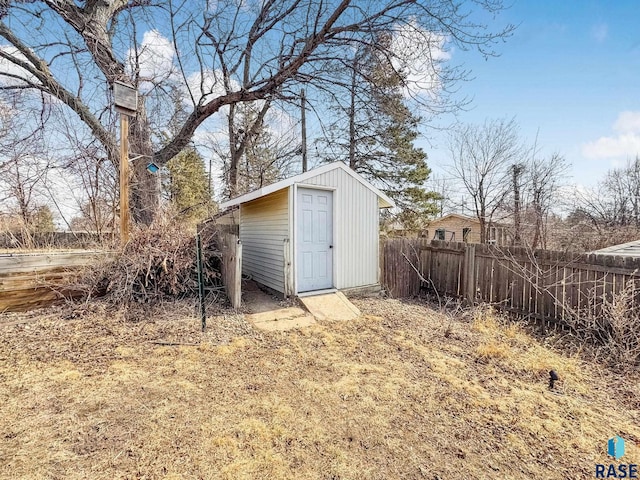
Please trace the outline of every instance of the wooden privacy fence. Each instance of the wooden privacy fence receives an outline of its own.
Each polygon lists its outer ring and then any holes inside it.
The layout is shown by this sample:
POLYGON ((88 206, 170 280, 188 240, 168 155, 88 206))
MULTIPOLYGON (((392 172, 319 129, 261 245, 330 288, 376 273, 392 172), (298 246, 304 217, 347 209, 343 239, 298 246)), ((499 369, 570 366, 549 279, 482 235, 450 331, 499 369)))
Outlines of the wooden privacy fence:
POLYGON ((78 294, 64 286, 65 280, 77 269, 94 261, 99 257, 108 254, 104 252, 81 251, 67 252, 31 253, 19 254, 0 254, 0 313, 8 311, 24 311, 48 305, 58 300, 78 294))
POLYGON ((487 302, 509 311, 545 320, 564 320, 567 315, 579 315, 593 318, 600 315, 604 303, 609 302, 626 287, 634 288, 633 308, 638 308, 640 285, 640 259, 594 254, 576 254, 540 250, 534 251, 519 247, 499 247, 481 244, 472 244, 414 239, 391 239, 384 242, 381 253, 382 282, 391 296, 402 297, 417 295, 421 288, 432 288, 440 295, 463 298, 470 302, 487 302))
POLYGON ((236 235, 230 234, 223 234, 220 236, 222 257, 221 268, 222 281, 227 295, 233 307, 237 309, 241 304, 241 282, 242 260, 242 244, 236 235))
POLYGON ((0 232, 0 249, 16 249, 20 248, 31 249, 96 249, 113 244, 116 237, 114 233, 104 233, 102 234, 85 232, 0 232))

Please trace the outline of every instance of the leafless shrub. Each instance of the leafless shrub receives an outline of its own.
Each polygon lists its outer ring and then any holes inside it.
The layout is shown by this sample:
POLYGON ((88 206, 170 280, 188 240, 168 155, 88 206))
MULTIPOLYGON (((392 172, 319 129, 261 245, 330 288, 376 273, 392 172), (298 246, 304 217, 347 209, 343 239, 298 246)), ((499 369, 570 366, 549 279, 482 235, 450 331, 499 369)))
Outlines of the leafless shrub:
MULTIPOLYGON (((176 221, 174 217, 168 214, 164 214, 156 219, 150 227, 136 230, 125 247, 99 265, 95 265, 84 271, 77 281, 82 290, 86 292, 88 297, 99 295, 107 295, 107 299, 114 304, 145 303, 188 297, 196 294, 198 290, 197 277, 197 265, 195 232, 176 221)), ((201 234, 205 267, 205 283, 217 285, 220 281, 220 262, 215 231, 209 230, 201 234)))
POLYGON ((583 311, 578 312, 566 321, 572 329, 573 333, 580 341, 589 343, 593 348, 596 356, 608 364, 619 366, 640 366, 640 310, 638 306, 638 295, 640 291, 635 281, 629 279, 624 288, 617 293, 602 299, 601 310, 596 314, 583 311))
POLYGON ((513 273, 530 286, 537 296, 544 295, 550 298, 558 307, 555 320, 549 319, 561 330, 565 331, 581 345, 592 351, 597 358, 608 364, 636 366, 640 365, 640 315, 639 302, 640 287, 635 279, 627 280, 623 288, 616 292, 606 294, 600 293, 607 283, 606 274, 588 291, 586 304, 579 306, 568 301, 562 292, 562 287, 580 281, 576 272, 572 267, 575 262, 584 261, 584 256, 570 255, 563 259, 540 261, 530 248, 518 249, 527 253, 520 259, 509 249, 501 249, 497 246, 495 258, 499 265, 513 273), (563 272, 561 277, 553 276, 553 271, 561 268, 563 272), (549 276, 550 282, 538 280, 549 276))

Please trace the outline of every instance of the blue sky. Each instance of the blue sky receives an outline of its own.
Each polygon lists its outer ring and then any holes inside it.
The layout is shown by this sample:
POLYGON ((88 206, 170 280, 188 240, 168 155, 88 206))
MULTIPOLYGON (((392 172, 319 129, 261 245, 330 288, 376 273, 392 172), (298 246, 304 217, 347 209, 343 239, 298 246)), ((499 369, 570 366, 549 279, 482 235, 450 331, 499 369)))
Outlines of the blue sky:
MULTIPOLYGON (((546 155, 559 151, 572 165, 570 182, 593 186, 609 169, 635 157, 640 141, 640 1, 549 1, 515 0, 513 6, 500 16, 500 20, 519 25, 512 37, 498 47, 499 57, 485 60, 475 52, 453 51, 452 62, 463 64, 472 71, 473 80, 462 85, 462 93, 473 98, 472 110, 460 114, 459 119, 464 122, 481 123, 487 118, 515 117, 520 126, 523 137, 532 142, 538 132, 538 144, 546 155)), ((438 136, 433 146, 424 145, 434 172, 439 173, 448 161, 443 145, 443 137, 438 136)))

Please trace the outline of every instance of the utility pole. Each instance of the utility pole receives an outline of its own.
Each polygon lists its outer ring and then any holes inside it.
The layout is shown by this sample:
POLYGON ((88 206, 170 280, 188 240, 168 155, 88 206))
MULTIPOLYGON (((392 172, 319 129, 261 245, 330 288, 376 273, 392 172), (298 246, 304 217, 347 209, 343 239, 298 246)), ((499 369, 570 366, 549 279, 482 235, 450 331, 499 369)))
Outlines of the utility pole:
POLYGON ((513 164, 513 178, 514 200, 514 233, 513 244, 517 246, 521 245, 520 218, 520 192, 519 177, 523 169, 523 164, 513 164))
POLYGON ((357 82, 357 72, 359 71, 358 64, 358 56, 355 54, 353 64, 350 88, 350 97, 349 120, 349 167, 355 171, 357 166, 356 157, 356 127, 355 116, 356 104, 357 82))
POLYGON ((301 117, 302 139, 302 147, 301 145, 302 153, 302 172, 307 172, 307 154, 306 131, 306 104, 305 93, 304 89, 301 89, 301 117))

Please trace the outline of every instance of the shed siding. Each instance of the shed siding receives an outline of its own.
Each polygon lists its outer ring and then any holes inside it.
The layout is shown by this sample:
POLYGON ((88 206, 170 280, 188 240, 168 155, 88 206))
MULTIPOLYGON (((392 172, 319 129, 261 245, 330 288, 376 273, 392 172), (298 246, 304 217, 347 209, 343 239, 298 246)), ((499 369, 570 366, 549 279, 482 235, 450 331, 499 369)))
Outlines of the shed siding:
POLYGON ((314 185, 334 188, 334 264, 336 288, 341 289, 377 284, 379 280, 379 207, 377 195, 351 176, 340 169, 336 169, 310 178, 299 185, 314 185))
POLYGON ((242 273, 251 275, 254 280, 279 292, 284 292, 284 241, 289 235, 288 187, 261 198, 241 205, 240 236, 243 246, 242 273))

